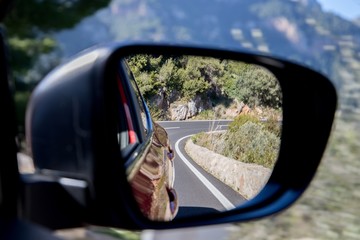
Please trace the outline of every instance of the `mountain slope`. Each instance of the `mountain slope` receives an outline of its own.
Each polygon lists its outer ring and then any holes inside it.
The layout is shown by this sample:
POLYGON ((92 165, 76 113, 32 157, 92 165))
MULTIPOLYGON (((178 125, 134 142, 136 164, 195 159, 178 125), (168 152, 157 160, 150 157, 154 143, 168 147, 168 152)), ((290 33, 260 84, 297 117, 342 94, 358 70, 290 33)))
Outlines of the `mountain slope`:
POLYGON ((176 1, 113 0, 109 7, 100 11, 91 18, 87 19, 74 29, 68 32, 65 38, 63 33, 60 38, 67 56, 97 42, 112 40, 126 40, 130 39, 154 41, 169 41, 205 44, 235 48, 271 54, 300 62, 321 71, 330 77, 341 91, 341 104, 344 110, 351 111, 360 107, 360 46, 360 26, 331 13, 324 12, 316 0, 300 0, 294 1, 272 0, 265 1, 259 0, 245 0, 241 1, 227 0, 198 0, 196 6, 192 0, 176 1))

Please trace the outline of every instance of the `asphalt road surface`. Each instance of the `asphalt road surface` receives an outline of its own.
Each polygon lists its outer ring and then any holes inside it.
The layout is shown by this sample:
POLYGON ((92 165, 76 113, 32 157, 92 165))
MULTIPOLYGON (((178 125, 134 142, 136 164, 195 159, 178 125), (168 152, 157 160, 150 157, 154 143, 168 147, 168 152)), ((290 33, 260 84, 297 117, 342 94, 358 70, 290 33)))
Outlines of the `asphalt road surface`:
POLYGON ((222 130, 226 130, 230 121, 224 120, 219 120, 215 121, 168 121, 158 122, 167 130, 171 144, 176 152, 174 161, 175 167, 175 189, 177 192, 179 200, 179 211, 176 218, 187 216, 201 215, 207 213, 211 213, 228 210, 238 206, 246 200, 241 195, 197 165, 185 152, 184 146, 188 138, 192 135, 200 132, 204 132, 222 130))

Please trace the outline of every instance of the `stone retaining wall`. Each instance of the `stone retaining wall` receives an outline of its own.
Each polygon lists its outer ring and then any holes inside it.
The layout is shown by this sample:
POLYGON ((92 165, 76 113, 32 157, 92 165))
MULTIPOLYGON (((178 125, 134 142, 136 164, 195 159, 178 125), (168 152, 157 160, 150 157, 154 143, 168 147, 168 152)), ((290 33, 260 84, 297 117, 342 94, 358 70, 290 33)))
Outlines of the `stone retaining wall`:
POLYGON ((271 170, 260 165, 244 163, 230 158, 225 157, 206 148, 194 144, 190 138, 185 145, 185 150, 187 153, 194 161, 208 172, 238 192, 247 199, 251 199, 257 195, 266 183, 271 174, 271 170))

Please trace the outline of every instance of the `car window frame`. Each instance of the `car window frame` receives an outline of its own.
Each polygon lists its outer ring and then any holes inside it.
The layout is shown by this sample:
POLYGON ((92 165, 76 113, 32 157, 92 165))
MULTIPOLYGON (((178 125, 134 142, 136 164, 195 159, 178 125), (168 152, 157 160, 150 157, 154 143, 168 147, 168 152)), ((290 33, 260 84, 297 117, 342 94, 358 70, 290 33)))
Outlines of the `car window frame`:
POLYGON ((148 147, 151 141, 153 134, 153 127, 152 120, 149 109, 146 104, 137 84, 136 80, 133 75, 130 69, 125 60, 121 60, 119 64, 118 70, 118 74, 124 90, 126 96, 129 100, 128 102, 130 109, 131 118, 133 126, 138 138, 138 143, 131 147, 126 154, 125 159, 125 167, 130 168, 135 165, 139 158, 143 158, 144 153, 148 147), (140 104, 141 104, 144 110, 148 127, 147 135, 146 135, 141 117, 141 113, 140 104), (139 95, 139 100, 135 92, 136 90, 139 95), (131 83, 133 80, 134 86, 131 83))

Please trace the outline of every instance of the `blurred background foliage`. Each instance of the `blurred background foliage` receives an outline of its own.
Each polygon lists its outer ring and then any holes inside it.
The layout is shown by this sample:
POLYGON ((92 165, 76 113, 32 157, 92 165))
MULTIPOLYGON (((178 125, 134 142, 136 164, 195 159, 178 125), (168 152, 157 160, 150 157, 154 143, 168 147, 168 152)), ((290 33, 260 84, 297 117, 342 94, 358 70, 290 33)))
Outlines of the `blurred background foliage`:
POLYGON ((17 105, 17 118, 19 122, 19 129, 20 133, 24 133, 24 121, 26 105, 32 90, 37 83, 54 67, 60 63, 61 53, 58 48, 58 44, 54 34, 65 29, 71 29, 84 18, 93 14, 100 8, 105 7, 109 4, 109 0, 97 0, 93 1, 77 0, 45 0, 41 1, 35 0, 20 0, 15 2, 14 6, 9 14, 5 19, 6 33, 10 51, 10 64, 13 74, 16 90, 15 100, 17 105))
MULTIPOLYGON (((244 0, 240 1, 224 0, 197 0, 195 4, 191 1, 137 0, 98 0, 89 2, 82 0, 46 0, 42 1, 32 0, 26 1, 20 0, 15 2, 13 10, 5 21, 11 53, 11 63, 17 91, 30 91, 50 70, 70 56, 87 47, 101 42, 130 40, 165 41, 214 45, 274 55, 297 61, 323 72, 332 79, 338 90, 343 93, 339 95, 342 118, 352 120, 360 110, 360 66, 359 43, 360 39, 359 20, 350 21, 323 10, 316 0, 296 1, 266 0, 244 0)), ((189 91, 189 98, 193 95, 192 88, 205 86, 197 81, 192 83, 188 82, 184 85, 189 91)), ((24 115, 19 112, 19 125, 22 129, 24 115)), ((236 94, 229 85, 227 95, 236 94)), ((172 66, 168 63, 168 71, 172 66)))
MULTIPOLYGON (((233 231, 232 239, 360 239, 360 212, 359 208, 360 160, 360 19, 345 19, 333 13, 324 11, 316 0, 198 0, 194 1, 140 0, 87 1, 81 0, 17 0, 5 24, 9 41, 11 64, 15 81, 20 133, 24 131, 23 127, 24 111, 29 93, 48 71, 68 57, 85 48, 100 42, 119 40, 172 41, 227 47, 266 54, 270 54, 295 61, 320 71, 329 77, 336 86, 339 96, 339 107, 332 137, 315 181, 304 196, 294 207, 279 215, 259 221, 242 224, 233 231)), ((164 74, 172 74, 173 63, 164 61, 164 74)), ((306 114, 306 106, 298 111, 304 111, 304 118, 312 118, 306 114)), ((228 87, 228 95, 234 94, 235 89, 228 87)), ((212 116, 212 112, 206 111, 203 115, 212 116)), ((155 94, 148 89, 148 94, 155 94)), ((169 87, 176 87, 170 83, 169 87)))

